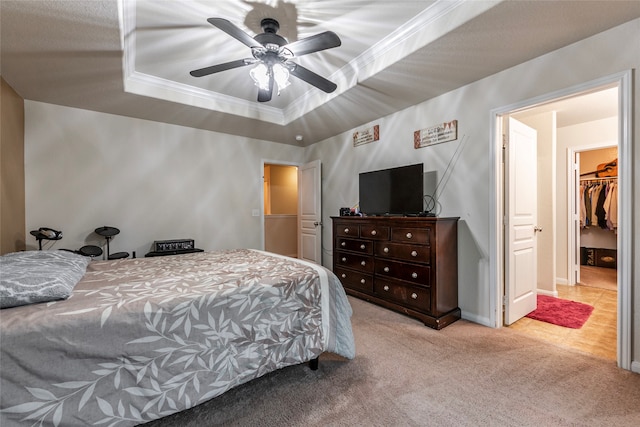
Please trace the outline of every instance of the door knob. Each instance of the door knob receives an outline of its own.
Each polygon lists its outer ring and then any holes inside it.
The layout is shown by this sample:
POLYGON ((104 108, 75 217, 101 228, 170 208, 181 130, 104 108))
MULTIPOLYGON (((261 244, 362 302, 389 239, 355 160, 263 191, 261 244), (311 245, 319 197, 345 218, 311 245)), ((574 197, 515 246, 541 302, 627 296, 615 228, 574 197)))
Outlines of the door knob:
POLYGON ((543 228, 539 226, 535 226, 534 228, 534 232, 542 232, 543 230, 543 228))

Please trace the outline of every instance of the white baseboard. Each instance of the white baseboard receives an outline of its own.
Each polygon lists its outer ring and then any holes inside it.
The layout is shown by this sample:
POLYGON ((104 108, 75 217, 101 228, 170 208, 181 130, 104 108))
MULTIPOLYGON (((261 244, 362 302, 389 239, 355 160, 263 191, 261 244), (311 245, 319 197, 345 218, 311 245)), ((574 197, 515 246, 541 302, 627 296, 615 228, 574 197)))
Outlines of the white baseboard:
POLYGON ((551 291, 547 290, 537 289, 537 294, 542 295, 550 296, 554 297, 558 297, 558 292, 556 291, 551 291))
POLYGON ((556 284, 565 285, 569 284, 568 283, 568 280, 565 278, 555 278, 556 284))
POLYGON ((631 364, 631 370, 632 372, 640 374, 640 362, 638 361, 633 361, 631 364))

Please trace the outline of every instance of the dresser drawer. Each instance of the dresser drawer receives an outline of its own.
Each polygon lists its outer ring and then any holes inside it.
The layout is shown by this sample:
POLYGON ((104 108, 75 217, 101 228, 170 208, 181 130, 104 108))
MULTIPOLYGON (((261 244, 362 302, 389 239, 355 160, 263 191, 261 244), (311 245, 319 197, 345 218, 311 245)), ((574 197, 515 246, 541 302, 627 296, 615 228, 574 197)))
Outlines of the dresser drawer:
POLYGON ((412 308, 424 312, 431 312, 431 288, 415 286, 394 281, 377 278, 374 285, 374 294, 379 297, 391 302, 399 303, 408 308, 412 308))
POLYGON ((406 243, 422 244, 426 245, 430 244, 430 230, 428 227, 422 228, 398 228, 394 227, 391 231, 391 240, 395 242, 406 243))
POLYGON ((373 258, 369 256, 348 253, 340 251, 336 254, 335 267, 345 267, 368 273, 372 273, 374 265, 373 258))
POLYGON ((367 293, 369 294, 373 292, 373 280, 372 275, 363 273, 358 271, 349 270, 338 267, 336 267, 334 272, 341 282, 344 287, 367 293))
POLYGON ((370 255, 373 253, 373 243, 372 241, 341 238, 336 238, 336 249, 358 252, 370 255))
POLYGON ((342 223, 335 225, 335 235, 342 237, 359 237, 359 224, 348 224, 342 223))
POLYGON ((384 276, 400 279, 422 285, 430 285, 430 267, 425 265, 417 265, 399 262, 377 259, 376 258, 375 267, 375 272, 377 277, 384 276))
POLYGON ((375 253, 376 257, 385 258, 390 258, 410 261, 411 262, 415 262, 429 264, 431 255, 431 246, 413 245, 409 245, 397 243, 383 242, 376 242, 375 247, 375 253))
POLYGON ((390 232, 389 227, 383 226, 376 224, 364 224, 360 226, 360 237, 368 239, 379 240, 389 240, 389 234, 390 232))

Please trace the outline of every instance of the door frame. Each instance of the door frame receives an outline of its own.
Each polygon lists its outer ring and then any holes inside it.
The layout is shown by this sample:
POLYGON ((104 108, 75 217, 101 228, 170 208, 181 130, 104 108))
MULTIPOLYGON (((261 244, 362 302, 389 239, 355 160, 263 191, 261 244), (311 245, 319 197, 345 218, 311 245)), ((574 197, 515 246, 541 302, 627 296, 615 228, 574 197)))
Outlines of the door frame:
MULTIPOLYGON (((491 170, 490 179, 489 234, 489 270, 490 296, 490 323, 497 328, 503 327, 502 315, 504 292, 505 253, 503 228, 504 216, 504 185, 502 157, 502 117, 516 111, 530 108, 564 98, 576 96, 606 86, 618 85, 618 125, 619 175, 618 180, 619 192, 619 227, 623 230, 631 230, 633 182, 631 174, 632 168, 632 70, 628 70, 509 105, 490 110, 490 154, 491 170)), ((618 241, 618 280, 617 363, 621 369, 631 370, 631 318, 632 310, 631 277, 632 244, 631 233, 625 232, 620 234, 618 241)))

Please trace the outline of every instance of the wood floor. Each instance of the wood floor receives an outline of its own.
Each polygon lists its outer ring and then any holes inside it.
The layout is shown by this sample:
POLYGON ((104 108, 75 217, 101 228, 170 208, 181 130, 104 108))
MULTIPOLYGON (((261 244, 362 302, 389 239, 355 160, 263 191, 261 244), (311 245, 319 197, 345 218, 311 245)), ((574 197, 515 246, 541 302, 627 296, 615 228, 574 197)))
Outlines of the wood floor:
POLYGON ((508 327, 530 335, 535 336, 546 341, 573 348, 615 361, 617 344, 617 307, 616 270, 597 267, 581 267, 581 283, 575 286, 557 285, 558 297, 589 304, 595 307, 593 313, 581 329, 571 329, 527 318, 521 319, 508 327))

